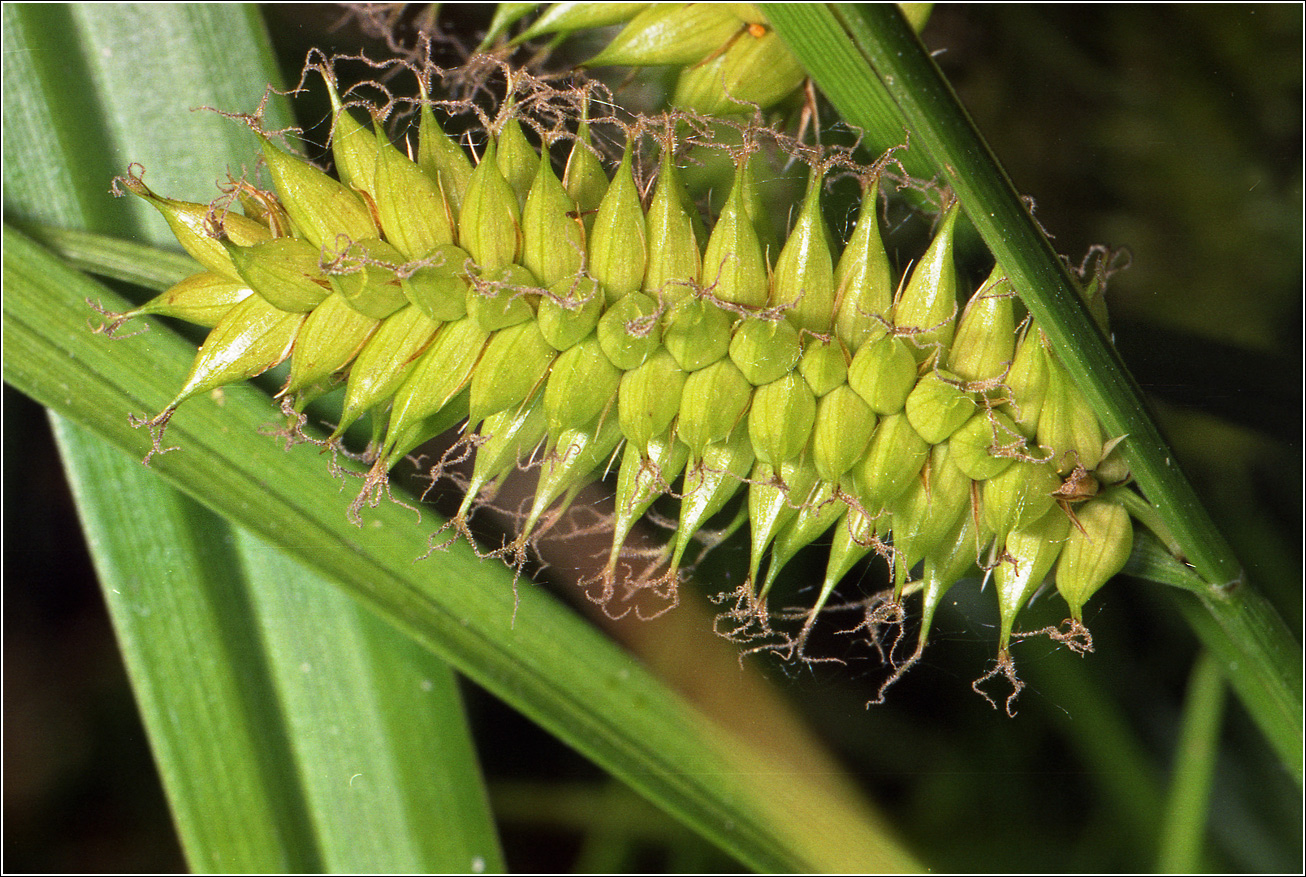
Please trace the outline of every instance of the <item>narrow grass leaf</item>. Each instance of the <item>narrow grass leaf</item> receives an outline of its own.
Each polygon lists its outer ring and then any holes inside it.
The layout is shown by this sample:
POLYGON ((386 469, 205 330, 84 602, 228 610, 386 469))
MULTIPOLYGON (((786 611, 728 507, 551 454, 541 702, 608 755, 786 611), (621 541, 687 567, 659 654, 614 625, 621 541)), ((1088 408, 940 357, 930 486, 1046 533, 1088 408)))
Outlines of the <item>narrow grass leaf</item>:
MULTIPOLYGON (((292 618, 280 621, 280 641, 268 635, 278 608, 254 604, 252 594, 274 591, 290 579, 307 589, 318 616, 314 632, 330 640, 358 623, 359 614, 300 566, 297 576, 261 562, 268 549, 160 481, 133 460, 54 417, 126 661, 191 867, 200 871, 302 871, 341 866, 334 852, 357 838, 332 834, 341 821, 320 818, 347 797, 306 782, 315 767, 298 760, 300 726, 321 727, 320 705, 304 700, 289 709, 269 658, 301 636, 292 618)), ((162 243, 170 238, 166 225, 145 203, 109 197, 108 181, 135 159, 153 166, 150 183, 195 200, 211 199, 213 167, 237 168, 254 156, 244 128, 194 105, 251 110, 277 75, 260 21, 251 7, 5 6, 4 24, 6 218, 64 226, 71 230, 52 233, 83 262, 97 263, 106 274, 157 289, 195 270, 192 262, 129 242, 90 241, 82 230, 112 231, 162 243)), ((440 720, 414 715, 409 735, 443 728, 441 743, 384 793, 390 807, 376 806, 369 824, 380 835, 408 838, 393 848, 421 856, 352 864, 349 869, 470 870, 476 855, 488 869, 500 866, 488 813, 466 801, 480 787, 466 778, 473 753, 465 734, 451 731, 462 719, 451 674, 427 667, 428 701, 439 698, 440 720), (442 807, 427 806, 438 793, 442 807)), ((417 745, 350 701, 330 717, 350 731, 336 740, 338 757, 360 759, 394 746, 408 757, 417 745)), ((383 668, 407 658, 415 647, 392 634, 394 656, 378 642, 353 661, 382 668, 371 672, 375 700, 402 709, 413 682, 383 668)), ((61 342, 64 359, 88 336, 89 310, 82 304, 82 326, 61 342)), ((83 378, 60 386, 64 399, 97 399, 83 378)), ((289 117, 283 100, 268 103, 268 124, 283 125, 289 117)), ((321 685, 347 682, 326 663, 317 676, 321 685)), ((33 319, 43 321, 51 301, 39 296, 33 319)), ((6 259, 6 302, 10 302, 13 261, 6 259)), ((81 292, 97 298, 104 289, 90 286, 81 292)))

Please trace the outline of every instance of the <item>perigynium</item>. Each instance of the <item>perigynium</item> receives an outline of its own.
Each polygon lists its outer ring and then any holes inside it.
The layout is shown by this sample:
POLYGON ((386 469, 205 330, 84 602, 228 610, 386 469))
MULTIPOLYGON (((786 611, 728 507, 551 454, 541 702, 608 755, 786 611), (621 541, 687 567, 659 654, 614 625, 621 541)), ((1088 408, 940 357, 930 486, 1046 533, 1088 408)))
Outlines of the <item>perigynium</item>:
POLYGON ((919 658, 943 594, 967 576, 991 580, 1001 618, 997 670, 1019 687, 1008 652, 1020 613, 1050 576, 1069 610, 1072 638, 1080 635, 1085 602, 1124 565, 1132 543, 1132 519, 1117 498, 1130 480, 1105 433, 998 266, 968 296, 953 251, 961 209, 947 194, 902 177, 890 158, 866 167, 847 149, 806 144, 753 121, 711 126, 698 114, 681 110, 653 118, 599 115, 611 103, 595 88, 483 62, 459 73, 480 97, 435 97, 447 72, 429 65, 397 64, 387 73, 416 76, 415 98, 395 98, 392 74, 367 125, 353 114, 362 102, 338 91, 330 65, 317 64, 333 104, 332 176, 287 151, 251 117, 271 189, 242 181, 211 205, 185 204, 154 195, 134 171, 121 186, 156 205, 203 270, 131 314, 159 313, 213 327, 173 403, 149 422, 157 434, 187 397, 291 363, 282 394, 291 414, 344 385, 328 446, 346 451, 350 426, 367 417, 374 440, 359 453, 372 465, 354 513, 377 501, 391 470, 427 441, 456 427, 459 434, 435 475, 461 453, 472 467, 458 476, 467 493, 449 526, 471 538, 471 519, 518 467, 539 469, 534 495, 515 513, 520 529, 490 554, 523 565, 535 538, 558 521, 586 484, 612 477, 611 545, 597 565, 588 594, 618 614, 651 592, 666 610, 714 517, 726 533, 748 524, 748 571, 720 625, 749 646, 804 660, 810 633, 847 572, 870 554, 883 559, 891 585, 862 603, 867 635, 880 640, 921 594, 919 644, 906 661, 887 648, 894 679, 919 658), (880 206, 891 188, 925 191, 940 207, 932 242, 898 277, 880 234, 880 206), (806 189, 783 240, 771 242, 758 168, 775 154, 806 171, 806 189), (780 572, 803 548, 826 539, 831 544, 818 595, 797 611, 771 608, 780 572), (713 218, 686 186, 681 171, 723 154, 736 167, 722 206, 713 218), (857 221, 843 246, 829 230, 823 202, 831 185, 861 187, 857 221), (627 550, 625 540, 654 506, 673 532, 661 551, 627 550), (478 124, 466 149, 440 129, 436 113, 474 115, 478 124), (482 100, 490 86, 503 90, 493 107, 482 100))

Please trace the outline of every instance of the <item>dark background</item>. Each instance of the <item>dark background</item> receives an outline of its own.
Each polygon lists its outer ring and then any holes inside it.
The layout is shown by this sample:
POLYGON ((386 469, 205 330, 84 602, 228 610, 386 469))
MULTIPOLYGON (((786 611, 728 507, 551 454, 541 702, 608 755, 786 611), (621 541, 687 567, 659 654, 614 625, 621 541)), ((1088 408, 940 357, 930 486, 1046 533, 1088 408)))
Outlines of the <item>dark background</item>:
MULTIPOLYGON (((1299 6, 939 6, 924 37, 1021 191, 1031 194, 1058 250, 1076 261, 1094 243, 1129 247, 1133 265, 1114 279, 1108 295, 1117 345, 1146 391, 1174 448, 1253 577, 1296 631, 1301 626, 1302 403, 1302 12, 1299 6)), ((945 870, 1024 870, 1062 861, 1075 868, 1147 869, 1154 853, 1112 821, 1064 722, 1073 721, 1079 690, 1110 700, 1161 777, 1168 765, 1195 641, 1159 585, 1120 580, 1089 604, 1098 653, 1081 662, 1047 647, 1026 650, 1027 690, 1019 720, 1000 719, 968 689, 992 651, 992 609, 974 592, 943 613, 929 659, 893 691, 889 706, 871 715, 860 708, 881 678, 868 663, 838 672, 776 672, 777 679, 933 866, 945 870)), ((4 393, 4 866, 13 872, 185 870, 42 411, 6 386, 4 393)), ((1300 791, 1279 771, 1242 709, 1231 699, 1213 802, 1210 864, 1234 870, 1294 870, 1300 866, 1300 791)), ((487 774, 493 779, 595 778, 597 771, 481 693, 468 691, 487 774)), ((289 82, 311 45, 334 53, 381 49, 327 6, 273 6, 265 13, 289 82)), ((504 833, 510 865, 519 871, 570 867, 578 842, 569 832, 514 822, 504 833)), ((446 6, 440 22, 472 42, 491 12, 483 6, 446 6)), ((656 853, 642 866, 664 867, 668 860, 656 853)), ((718 562, 742 566, 728 547, 718 562)))

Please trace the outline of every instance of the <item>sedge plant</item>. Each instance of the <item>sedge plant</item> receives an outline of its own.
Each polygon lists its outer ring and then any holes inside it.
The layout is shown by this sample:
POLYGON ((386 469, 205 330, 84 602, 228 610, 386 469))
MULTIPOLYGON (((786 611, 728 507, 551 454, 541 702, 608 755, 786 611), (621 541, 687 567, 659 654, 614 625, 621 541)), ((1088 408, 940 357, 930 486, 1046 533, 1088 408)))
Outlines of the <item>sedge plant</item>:
MULTIPOLYGON (((314 475, 306 447, 278 457, 257 433, 261 398, 232 388, 172 421, 168 437, 184 451, 154 457, 151 467, 327 576, 404 633, 398 635, 240 532, 227 536, 221 523, 112 454, 72 457, 88 529, 107 545, 99 559, 109 595, 188 856, 194 867, 482 869, 503 867, 457 692, 443 657, 745 864, 757 868, 919 868, 892 830, 841 780, 822 780, 823 754, 764 699, 752 703, 768 732, 744 743, 703 719, 555 608, 544 595, 458 552, 433 560, 431 576, 410 562, 425 551, 425 538, 400 507, 378 508, 360 535, 341 520, 337 485, 314 475), (152 545, 175 546, 178 532, 196 533, 181 584, 175 562, 162 561, 145 577, 152 545), (203 715, 218 708, 208 735, 170 732, 160 717, 183 708, 203 715), (131 508, 165 509, 135 543, 125 537, 131 508), (345 744, 323 733, 326 702, 359 733, 345 744), (230 782, 205 784, 202 763, 231 765, 230 782), (757 768, 778 748, 785 768, 763 782, 757 768), (751 780, 737 789, 720 778, 723 762, 751 780), (310 643, 290 617, 314 619, 310 643), (130 483, 141 484, 135 503, 121 502, 130 483), (414 711, 431 722, 394 722, 414 711), (194 669, 164 655, 192 655, 194 669), (304 667, 324 669, 306 683, 304 667)), ((1167 456, 1094 329, 1084 330, 1079 302, 1057 298, 1056 259, 1035 244, 1003 250, 1003 243, 1036 226, 1008 211, 995 237, 975 222, 1008 272, 1020 271, 1029 307, 1050 329, 1051 344, 1112 433, 1147 438, 1129 459, 1167 537, 1133 553, 1132 571, 1197 594, 1203 608, 1187 607, 1195 628, 1222 661, 1242 663, 1230 681, 1299 779, 1300 681, 1285 663, 1293 643, 1221 542, 1167 456)), ((81 298, 107 296, 15 230, 6 229, 6 288, 7 379, 120 445, 140 452, 140 433, 100 415, 124 406, 162 411, 173 394, 128 342, 91 349, 79 345, 81 298), (40 365, 70 347, 80 354, 56 370, 40 365), (58 399, 59 381, 79 392, 58 399)), ((767 19, 849 123, 864 124, 857 101, 838 89, 849 71, 898 108, 919 152, 934 160, 970 215, 997 214, 1004 203, 994 166, 963 163, 978 154, 949 96, 898 18, 822 8, 776 11, 767 19), (900 58, 918 58, 918 68, 894 67, 900 58)), ((108 218, 76 186, 46 192, 29 182, 6 215, 107 231, 108 218)), ((102 238, 49 237, 48 244, 139 283, 147 269, 166 277, 174 265, 136 250, 118 254, 102 238)), ((39 40, 64 14, 88 41, 113 39, 89 9, 15 13, 7 32, 39 40)), ((42 101, 40 90, 22 105, 21 128, 34 133, 42 120, 72 145, 86 116, 42 101)), ((1155 790, 1143 772, 1132 795, 1137 825, 1146 824, 1155 790)), ((184 360, 183 345, 149 339, 154 363, 184 360)), ((1076 738, 1091 753, 1129 754, 1127 743, 1106 747, 1091 731, 1076 738)), ((20 170, 50 159, 33 146, 13 148, 20 170)), ((222 32, 258 35, 257 20, 238 16, 222 32)), ((119 145, 147 135, 130 124, 113 132, 119 145)), ((29 75, 49 92, 60 74, 37 69, 29 75)), ((171 20, 180 31, 200 29, 192 11, 171 20)), ((1070 689, 1092 703, 1094 684, 1083 679, 1070 689)), ((115 106, 111 80, 105 84, 101 110, 115 106)), ((264 113, 288 113, 273 94, 264 113)), ((1175 804, 1190 807, 1201 785, 1175 804)), ((83 440, 60 426, 66 445, 83 440)))

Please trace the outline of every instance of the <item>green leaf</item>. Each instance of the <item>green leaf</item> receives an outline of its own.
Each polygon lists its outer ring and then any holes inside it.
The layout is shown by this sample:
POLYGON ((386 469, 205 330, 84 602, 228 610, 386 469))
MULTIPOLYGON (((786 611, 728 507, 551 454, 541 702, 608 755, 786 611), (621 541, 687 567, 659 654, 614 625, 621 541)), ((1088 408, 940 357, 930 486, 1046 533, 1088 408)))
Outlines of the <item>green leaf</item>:
POLYGON ((286 732, 280 718, 247 592, 251 583, 243 575, 224 522, 62 418, 55 427, 105 594, 188 860, 200 871, 293 870, 322 868, 286 732))
MULTIPOLYGON (((502 863, 452 672, 333 591, 318 576, 273 554, 264 544, 178 493, 105 443, 56 416, 55 426, 129 672, 191 868, 201 871, 500 869, 502 863), (323 690, 338 693, 327 715, 323 690)), ((260 22, 249 7, 116 7, 90 6, 5 6, 5 216, 71 226, 48 234, 113 274, 160 287, 195 269, 191 261, 124 242, 108 246, 77 228, 134 232, 163 243, 171 238, 161 219, 135 199, 114 202, 108 182, 134 158, 159 166, 151 181, 193 200, 209 200, 214 169, 240 166, 252 153, 242 127, 210 112, 189 112, 195 104, 253 108, 276 75, 260 22), (176 53, 151 54, 135 45, 143 37, 176 53)), ((284 100, 269 103, 269 123, 280 124, 289 117, 284 100)), ((76 381, 63 393, 94 396, 76 381)))
POLYGON ((1167 806, 1166 821, 1156 868, 1157 873, 1195 873, 1202 870, 1203 846, 1216 760, 1220 728, 1224 716, 1225 686, 1218 663, 1207 653, 1203 653, 1195 665, 1190 680, 1182 727, 1181 744, 1177 749, 1167 806))
POLYGON ((21 227, 23 231, 51 250, 69 265, 102 277, 119 280, 161 292, 186 277, 196 273, 197 263, 188 255, 163 251, 151 246, 82 230, 57 228, 53 226, 28 224, 21 227))

